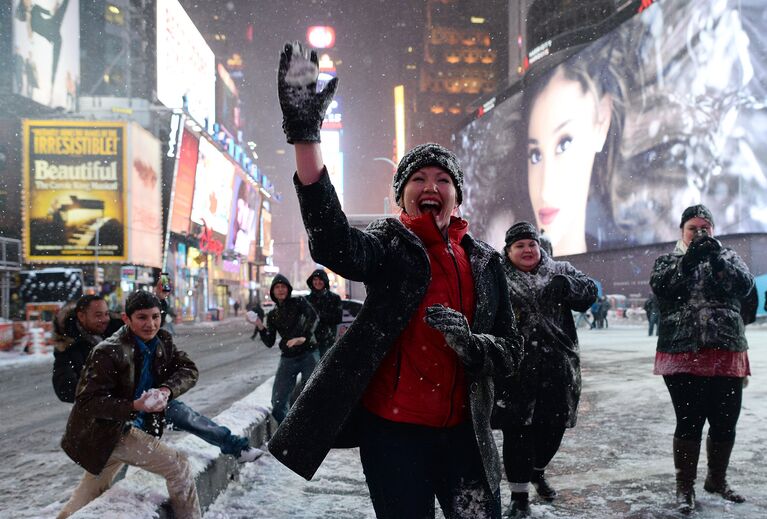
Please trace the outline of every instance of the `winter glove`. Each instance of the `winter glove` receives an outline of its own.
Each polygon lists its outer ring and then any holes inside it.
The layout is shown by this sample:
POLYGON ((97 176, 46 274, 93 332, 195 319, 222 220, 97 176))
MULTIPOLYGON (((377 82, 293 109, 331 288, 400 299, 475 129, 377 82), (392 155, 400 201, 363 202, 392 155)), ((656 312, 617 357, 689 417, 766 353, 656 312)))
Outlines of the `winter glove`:
POLYGON ((690 272, 700 263, 706 260, 711 254, 717 254, 721 248, 721 243, 717 240, 708 236, 701 236, 692 240, 685 255, 682 259, 682 267, 685 272, 690 272))
POLYGON ((558 303, 562 302, 566 296, 568 291, 568 285, 567 278, 562 275, 555 275, 543 289, 541 294, 541 298, 546 301, 558 303))
POLYGON ((313 49, 310 54, 297 42, 286 44, 281 54, 278 72, 278 92, 280 104, 283 114, 283 130, 290 145, 299 142, 320 142, 320 132, 324 116, 336 90, 338 82, 337 78, 332 78, 321 92, 315 92, 319 70, 317 53, 313 49))
POLYGON ((465 316, 457 311, 439 304, 435 304, 426 308, 426 314, 424 320, 426 324, 444 334, 446 342, 456 353, 465 366, 470 367, 483 363, 482 352, 475 341, 465 316))
POLYGON ((726 260, 717 252, 710 256, 710 264, 714 273, 718 273, 723 271, 726 267, 726 260))

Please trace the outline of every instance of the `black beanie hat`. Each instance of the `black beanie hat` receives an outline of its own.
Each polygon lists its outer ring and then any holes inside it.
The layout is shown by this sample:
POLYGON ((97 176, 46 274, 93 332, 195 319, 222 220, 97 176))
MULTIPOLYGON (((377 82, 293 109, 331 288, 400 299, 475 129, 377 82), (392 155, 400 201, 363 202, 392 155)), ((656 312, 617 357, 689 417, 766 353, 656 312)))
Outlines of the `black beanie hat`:
POLYGON ((436 143, 429 143, 416 146, 405 154, 400 161, 393 180, 393 188, 395 196, 395 202, 400 205, 403 189, 411 175, 420 169, 429 166, 439 167, 449 174, 453 179, 456 191, 458 205, 462 204, 463 173, 456 157, 451 151, 436 143))
POLYGON ((680 228, 683 228, 685 223, 689 220, 693 218, 698 217, 702 218, 706 220, 710 223, 712 227, 715 226, 713 216, 709 209, 702 204, 698 204, 693 206, 687 207, 682 214, 680 228))
POLYGON ((523 239, 531 239, 540 243, 540 237, 538 232, 534 225, 525 221, 520 221, 511 226, 506 232, 505 239, 505 244, 508 246, 517 241, 523 239))

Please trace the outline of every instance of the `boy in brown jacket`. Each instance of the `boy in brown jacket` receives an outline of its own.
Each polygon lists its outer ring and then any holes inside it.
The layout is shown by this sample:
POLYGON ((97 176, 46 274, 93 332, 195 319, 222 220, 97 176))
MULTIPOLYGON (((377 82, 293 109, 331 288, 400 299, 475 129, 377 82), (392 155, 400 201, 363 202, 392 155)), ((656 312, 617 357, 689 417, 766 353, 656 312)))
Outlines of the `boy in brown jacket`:
POLYGON ((176 517, 197 519, 201 514, 195 484, 189 463, 184 455, 160 441, 164 425, 164 411, 168 401, 179 396, 195 385, 199 371, 185 353, 176 349, 170 334, 161 329, 161 303, 155 295, 145 291, 135 291, 128 296, 123 315, 124 326, 108 339, 97 345, 89 356, 76 391, 75 402, 70 414, 62 442, 63 450, 86 471, 70 499, 58 515, 59 519, 68 517, 108 489, 116 472, 126 463, 165 477, 172 508, 176 517))

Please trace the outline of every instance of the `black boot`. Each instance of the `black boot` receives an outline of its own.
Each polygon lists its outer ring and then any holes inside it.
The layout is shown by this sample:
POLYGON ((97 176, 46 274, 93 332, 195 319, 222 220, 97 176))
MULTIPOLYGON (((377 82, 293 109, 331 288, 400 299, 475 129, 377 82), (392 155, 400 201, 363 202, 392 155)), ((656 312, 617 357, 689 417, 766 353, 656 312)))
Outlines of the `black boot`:
POLYGON ((744 502, 745 498, 732 490, 726 480, 726 473, 734 442, 713 442, 709 436, 706 442, 708 461, 708 474, 704 484, 704 488, 707 492, 719 494, 726 500, 738 503, 744 502))
POLYGON ((539 496, 544 500, 550 502, 554 500, 557 495, 556 490, 552 488, 544 476, 544 470, 539 470, 533 470, 531 482, 539 496))
POLYGON ((697 467, 700 450, 700 442, 692 440, 684 440, 674 437, 673 441, 674 463, 676 471, 676 499, 679 511, 684 514, 690 514, 695 508, 695 496, 694 485, 697 474, 697 467))
POLYGON ((505 518, 509 519, 522 519, 530 516, 529 497, 527 492, 512 492, 511 497, 511 503, 510 508, 507 510, 505 518))

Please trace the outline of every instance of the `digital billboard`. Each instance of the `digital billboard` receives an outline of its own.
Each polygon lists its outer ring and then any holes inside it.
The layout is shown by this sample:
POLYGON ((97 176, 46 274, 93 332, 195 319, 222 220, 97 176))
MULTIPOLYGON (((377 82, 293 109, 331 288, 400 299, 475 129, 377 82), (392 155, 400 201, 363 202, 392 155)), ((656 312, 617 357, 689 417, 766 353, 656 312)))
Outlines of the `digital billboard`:
POLYGON ((232 205, 230 213, 231 216, 227 236, 226 247, 246 257, 250 257, 251 247, 251 242, 255 240, 260 202, 260 194, 257 188, 238 174, 234 176, 232 205))
POLYGON ((12 92, 31 99, 43 105, 70 111, 76 108, 77 91, 80 81, 80 41, 79 0, 19 0, 12 2, 12 38, 13 44, 12 63, 12 92))
POLYGON ((546 231, 557 256, 676 240, 679 236, 679 219, 684 207, 701 202, 713 209, 717 234, 767 232, 767 141, 762 137, 767 126, 767 41, 762 6, 757 2, 707 0, 698 2, 660 2, 649 7, 560 61, 547 53, 532 65, 525 79, 484 103, 476 118, 455 134, 453 145, 466 174, 462 211, 470 222, 474 234, 501 249, 505 231, 515 221, 528 220, 546 231))
POLYGON ((23 205, 25 262, 92 262, 97 253, 100 262, 120 262, 126 260, 126 204, 125 143, 126 127, 124 123, 80 121, 42 121, 26 120, 24 124, 24 200, 23 205))
POLYGON ((229 227, 229 213, 232 202, 232 189, 235 166, 223 153, 206 139, 202 138, 199 143, 199 150, 191 218, 192 222, 205 226, 213 231, 222 235, 226 235, 229 227))
POLYGON ((177 157, 177 168, 173 196, 170 231, 181 234, 189 232, 190 219, 194 194, 195 178, 198 160, 199 139, 185 128, 182 133, 181 143, 177 157))
POLYGON ((215 120, 215 89, 216 75, 214 54, 178 0, 158 0, 156 8, 157 14, 157 51, 157 99, 169 108, 185 108, 201 125, 205 125, 206 118, 211 125, 215 120))
POLYGON ((160 154, 161 150, 160 142, 150 133, 136 123, 130 123, 130 173, 128 186, 129 232, 129 261, 134 264, 160 268, 162 264, 162 215, 160 154))

